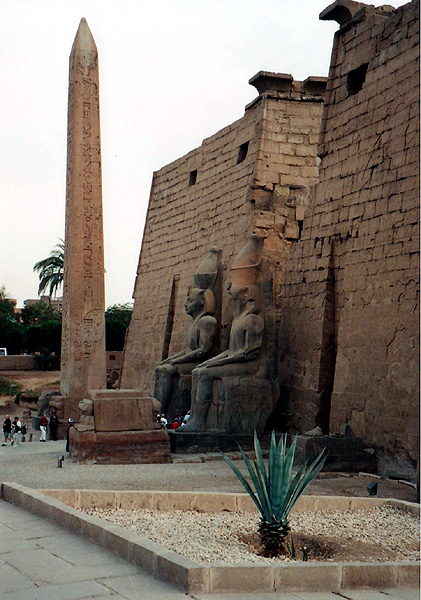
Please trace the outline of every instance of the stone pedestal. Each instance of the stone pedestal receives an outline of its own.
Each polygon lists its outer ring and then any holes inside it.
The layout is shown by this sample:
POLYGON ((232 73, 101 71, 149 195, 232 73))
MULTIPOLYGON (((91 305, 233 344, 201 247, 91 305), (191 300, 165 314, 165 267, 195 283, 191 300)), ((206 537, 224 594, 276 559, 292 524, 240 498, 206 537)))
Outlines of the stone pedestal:
MULTIPOLYGON (((322 471, 335 472, 357 472, 362 471, 372 473, 377 473, 377 460, 374 454, 369 453, 363 449, 361 438, 353 438, 329 436, 311 437, 298 435, 294 463, 297 467, 305 462, 309 464, 315 460, 322 450, 326 448, 328 455, 322 471)), ((254 451, 254 438, 252 434, 209 432, 200 433, 179 431, 169 431, 171 454, 190 454, 215 453, 220 450, 224 452, 237 452, 239 444, 244 451, 254 451)), ((264 454, 269 452, 271 435, 267 433, 258 436, 264 454)), ((287 446, 290 446, 294 436, 288 434, 287 446)))
POLYGON ((253 435, 254 431, 259 435, 263 433, 267 421, 273 409, 273 391, 270 382, 266 379, 255 377, 226 377, 222 382, 219 397, 218 431, 236 434, 244 434, 253 435))
POLYGON ((238 451, 238 444, 245 450, 249 451, 253 449, 253 435, 247 434, 231 434, 215 432, 188 432, 173 430, 168 430, 171 452, 173 454, 191 454, 216 453, 220 450, 224 452, 234 452, 238 451))
POLYGON ((79 403, 78 423, 69 430, 69 448, 71 457, 78 461, 94 461, 98 463, 115 464, 148 463, 166 463, 171 461, 168 432, 155 422, 153 398, 142 396, 141 390, 94 390, 89 393, 89 398, 85 399, 79 403))
POLYGON ((92 461, 103 464, 165 463, 171 462, 170 450, 167 430, 160 429, 143 431, 107 432, 98 432, 77 423, 70 431, 69 439, 70 443, 70 456, 79 462, 92 461))

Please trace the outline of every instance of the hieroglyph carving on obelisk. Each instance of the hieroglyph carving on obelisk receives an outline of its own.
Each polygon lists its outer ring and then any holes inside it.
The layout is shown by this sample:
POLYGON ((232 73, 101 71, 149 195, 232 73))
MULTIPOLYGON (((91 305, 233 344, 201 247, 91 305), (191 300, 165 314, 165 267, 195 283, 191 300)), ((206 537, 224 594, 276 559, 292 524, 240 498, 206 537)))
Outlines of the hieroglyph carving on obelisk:
POLYGON ((61 393, 66 396, 76 398, 85 396, 88 389, 101 389, 106 387, 106 369, 104 313, 105 309, 101 171, 98 59, 97 48, 86 20, 82 19, 70 53, 69 82, 67 161, 64 284, 61 366, 61 393))

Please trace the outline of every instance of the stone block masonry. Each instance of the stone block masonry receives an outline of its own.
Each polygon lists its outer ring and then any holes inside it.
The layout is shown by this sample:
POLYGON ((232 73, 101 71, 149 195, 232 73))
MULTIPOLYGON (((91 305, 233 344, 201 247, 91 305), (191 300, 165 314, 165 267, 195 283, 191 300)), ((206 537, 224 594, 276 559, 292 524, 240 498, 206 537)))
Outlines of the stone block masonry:
POLYGON ((288 255, 283 292, 279 374, 283 389, 283 408, 289 416, 289 426, 302 431, 320 425, 324 431, 338 434, 346 422, 355 434, 386 454, 398 457, 398 471, 408 476, 417 459, 419 441, 419 390, 418 386, 419 348, 419 60, 419 3, 415 1, 395 10, 390 7, 377 8, 340 0, 322 13, 321 18, 339 20, 341 27, 335 36, 323 115, 319 152, 321 159, 319 183, 310 191, 310 208, 305 214, 301 238, 288 255))
POLYGON ((303 82, 294 81, 291 75, 260 72, 250 82, 259 90, 259 95, 246 109, 244 117, 205 140, 201 146, 154 174, 134 293, 134 310, 126 342, 122 369, 121 388, 139 388, 149 395, 153 389, 153 370, 160 361, 184 347, 188 322, 183 306, 188 288, 198 263, 212 245, 223 249, 223 288, 220 351, 226 348, 231 317, 226 290, 227 284, 227 268, 253 231, 264 238, 264 268, 268 277, 273 280, 276 308, 279 304, 280 291, 286 254, 289 248, 300 237, 300 228, 307 203, 306 189, 317 181, 318 167, 317 146, 324 95, 325 79, 312 77, 303 82))
POLYGON ((246 107, 244 117, 204 141, 202 146, 154 174, 134 294, 135 306, 124 353, 121 386, 151 393, 154 366, 184 346, 188 322, 182 303, 199 259, 215 244, 223 250, 223 289, 220 350, 226 349, 231 318, 226 296, 227 274, 233 258, 253 231, 264 240, 262 280, 270 283, 276 320, 266 328, 277 357, 271 377, 279 382, 279 401, 268 427, 304 433, 318 424, 325 434, 353 433, 378 451, 380 472, 413 478, 419 444, 419 313, 419 0, 398 8, 369 6, 352 0, 338 0, 321 13, 321 19, 337 20, 340 27, 334 38, 328 81, 313 76, 302 82, 294 81, 291 75, 260 72, 250 80, 260 95, 246 107), (387 466, 390 455, 394 458, 394 468, 387 466))

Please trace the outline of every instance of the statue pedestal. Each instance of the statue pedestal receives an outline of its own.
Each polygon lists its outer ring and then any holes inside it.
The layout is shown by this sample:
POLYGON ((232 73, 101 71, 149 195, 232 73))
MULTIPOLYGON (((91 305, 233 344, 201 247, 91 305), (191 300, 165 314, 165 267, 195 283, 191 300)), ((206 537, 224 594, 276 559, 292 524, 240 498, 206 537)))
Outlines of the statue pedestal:
POLYGON ((70 456, 78 462, 93 461, 99 464, 125 464, 148 463, 170 463, 171 457, 167 431, 162 429, 144 431, 106 432, 97 432, 82 425, 78 424, 70 429, 70 456))
MULTIPOLYGON (((298 435, 295 456, 295 466, 300 465, 306 461, 310 464, 325 447, 328 455, 322 471, 339 472, 362 472, 377 473, 377 461, 375 455, 364 451, 361 438, 350 438, 343 436, 329 436, 311 437, 303 435, 298 435)), ((224 452, 238 452, 238 443, 244 451, 254 451, 254 435, 242 433, 236 434, 231 434, 215 432, 205 432, 201 433, 176 431, 169 431, 171 454, 190 454, 215 453, 220 450, 224 452)), ((269 450, 271 436, 268 432, 258 436, 263 451, 267 454, 269 450)), ((294 437, 288 434, 287 445, 289 447, 294 437)))
POLYGON ((245 450, 253 450, 254 439, 252 434, 237 434, 214 432, 186 432, 174 430, 168 430, 171 450, 171 454, 186 454, 215 453, 219 450, 226 452, 233 452, 238 451, 238 443, 245 450))
POLYGON ((90 398, 81 403, 84 413, 79 416, 78 423, 69 430, 69 448, 71 457, 80 462, 89 461, 108 464, 163 463, 171 462, 170 448, 167 431, 162 429, 159 424, 154 422, 153 405, 153 399, 149 397, 143 397, 139 390, 95 390, 89 392, 90 398))

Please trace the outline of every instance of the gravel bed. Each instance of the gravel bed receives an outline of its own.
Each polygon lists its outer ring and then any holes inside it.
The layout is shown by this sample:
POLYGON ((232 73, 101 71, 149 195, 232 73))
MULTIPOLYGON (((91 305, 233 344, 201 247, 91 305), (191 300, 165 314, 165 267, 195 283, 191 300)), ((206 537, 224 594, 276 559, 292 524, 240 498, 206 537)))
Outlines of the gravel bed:
MULTIPOLYGON (((258 556, 250 545, 242 542, 239 538, 257 531, 258 516, 252 513, 238 512, 205 513, 194 511, 165 511, 144 509, 134 510, 92 508, 84 510, 87 514, 102 518, 111 523, 131 530, 178 553, 196 561, 208 563, 223 561, 229 563, 273 563, 289 560, 288 558, 269 559, 258 556)), ((355 543, 357 550, 359 545, 368 544, 393 550, 394 560, 419 560, 419 519, 413 515, 387 506, 365 510, 351 511, 324 511, 295 513, 291 515, 290 524, 292 532, 341 540, 350 540, 355 543)), ((379 560, 390 560, 390 558, 379 558, 379 560)))

